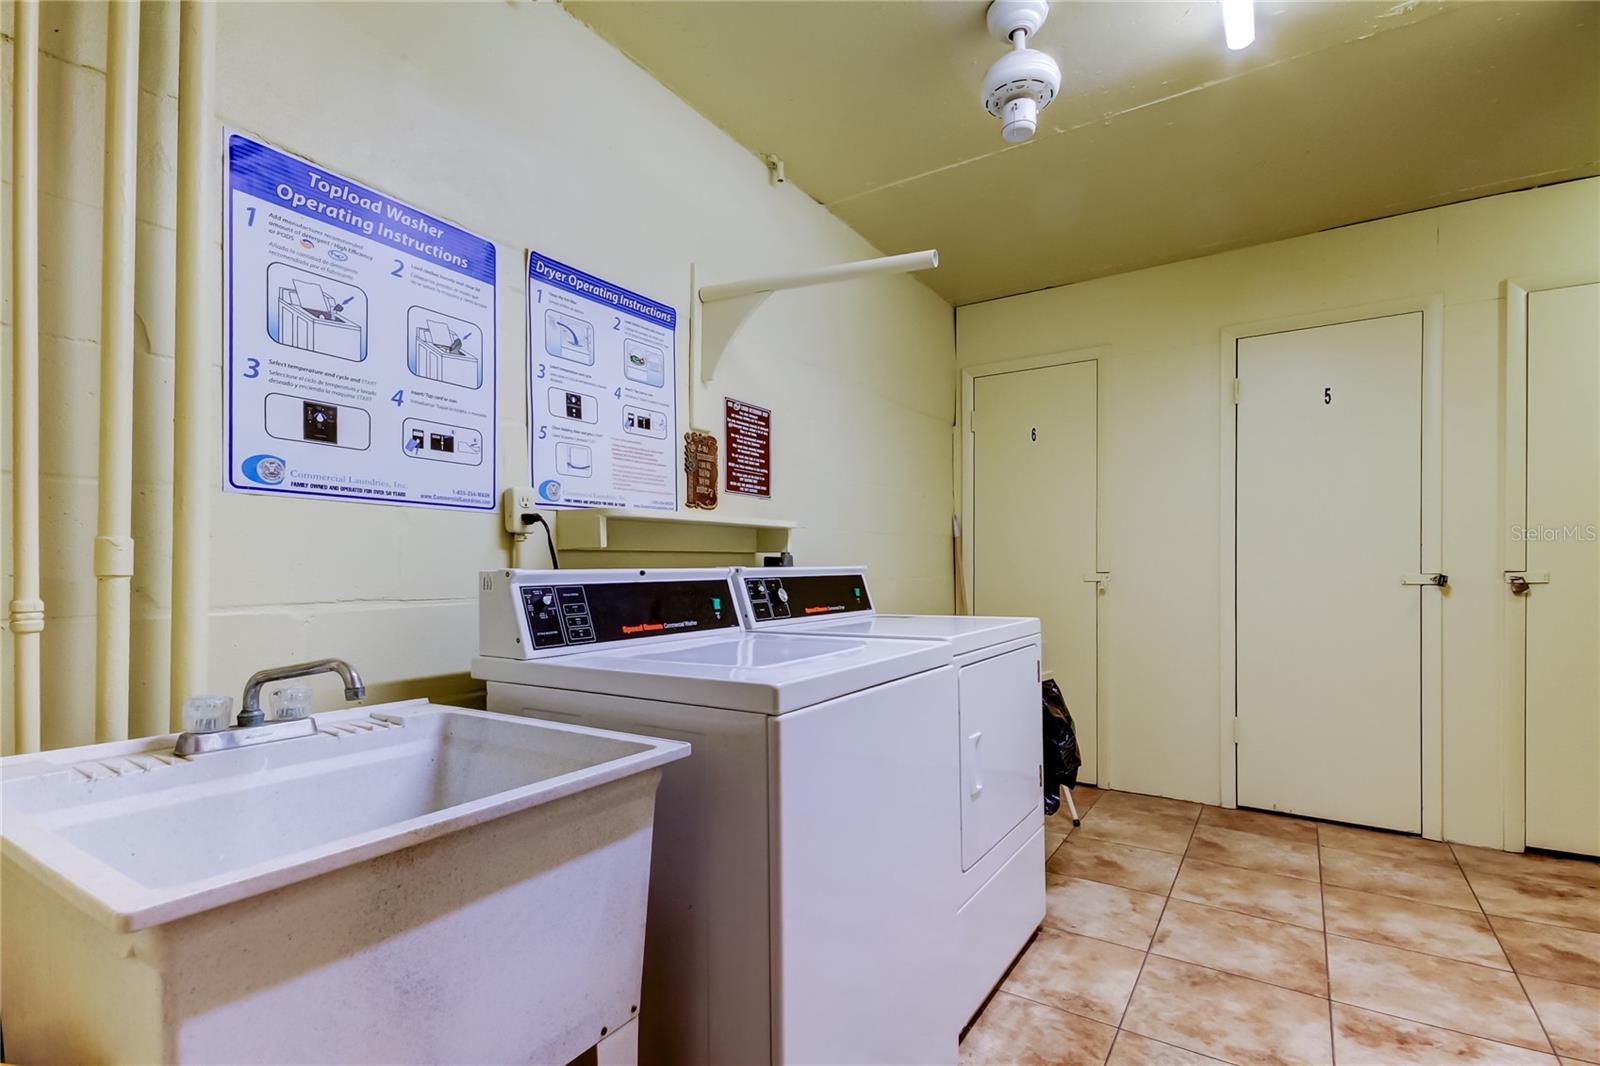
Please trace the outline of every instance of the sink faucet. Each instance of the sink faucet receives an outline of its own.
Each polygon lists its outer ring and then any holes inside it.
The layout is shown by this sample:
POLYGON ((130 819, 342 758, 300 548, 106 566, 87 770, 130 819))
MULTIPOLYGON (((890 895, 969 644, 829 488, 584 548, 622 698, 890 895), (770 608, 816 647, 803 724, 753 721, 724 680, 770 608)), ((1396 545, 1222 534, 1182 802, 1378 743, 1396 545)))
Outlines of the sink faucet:
POLYGON ((264 669, 253 674, 248 680, 244 689, 241 709, 236 719, 238 727, 260 727, 266 720, 260 705, 260 693, 265 684, 324 673, 337 673, 343 682, 346 700, 359 700, 365 697, 365 686, 357 670, 342 659, 328 658, 309 662, 264 669))
POLYGON ((343 659, 330 658, 308 662, 259 670, 249 678, 244 689, 242 706, 233 727, 205 732, 184 732, 179 735, 174 750, 177 756, 186 756, 317 734, 314 716, 267 722, 260 705, 260 692, 265 685, 279 681, 325 673, 337 673, 344 683, 345 697, 351 701, 365 697, 365 686, 359 673, 343 659))

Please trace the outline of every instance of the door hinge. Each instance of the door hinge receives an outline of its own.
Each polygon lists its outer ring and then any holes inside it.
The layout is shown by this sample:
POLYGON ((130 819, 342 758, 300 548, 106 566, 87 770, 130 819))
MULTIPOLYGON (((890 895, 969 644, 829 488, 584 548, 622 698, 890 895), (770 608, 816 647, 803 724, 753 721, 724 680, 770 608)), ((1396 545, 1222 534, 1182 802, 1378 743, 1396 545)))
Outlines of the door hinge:
POLYGON ((1232 394, 1233 402, 1235 406, 1239 405, 1240 401, 1241 390, 1240 379, 1235 377, 1232 384, 1232 394))
POLYGON ((1239 741, 1239 719, 1236 715, 1232 720, 1231 725, 1232 740, 1236 745, 1239 741))

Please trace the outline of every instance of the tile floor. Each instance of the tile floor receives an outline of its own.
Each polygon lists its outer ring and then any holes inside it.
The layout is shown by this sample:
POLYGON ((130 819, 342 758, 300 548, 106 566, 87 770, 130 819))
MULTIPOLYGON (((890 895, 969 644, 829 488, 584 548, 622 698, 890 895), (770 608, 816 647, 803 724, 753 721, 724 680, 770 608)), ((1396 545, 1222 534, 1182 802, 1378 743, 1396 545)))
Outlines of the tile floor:
POLYGON ((962 1043, 963 1063, 1161 1064, 1222 1062, 1299 1064, 1600 1063, 1600 864, 1455 846, 1410 837, 1132 794, 1080 788, 1075 793, 1083 824, 1075 831, 1065 813, 1047 820, 1047 913, 1043 928, 995 994, 962 1043))

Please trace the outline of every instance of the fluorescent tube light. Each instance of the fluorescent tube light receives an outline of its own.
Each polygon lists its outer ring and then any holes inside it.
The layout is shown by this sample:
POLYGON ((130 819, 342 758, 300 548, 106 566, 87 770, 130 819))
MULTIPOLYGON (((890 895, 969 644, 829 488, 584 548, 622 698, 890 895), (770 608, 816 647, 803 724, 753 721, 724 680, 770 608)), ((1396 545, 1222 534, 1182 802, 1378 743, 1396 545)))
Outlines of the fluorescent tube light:
POLYGON ((1240 50, 1249 46, 1255 38, 1254 0, 1221 0, 1226 45, 1231 50, 1240 50))

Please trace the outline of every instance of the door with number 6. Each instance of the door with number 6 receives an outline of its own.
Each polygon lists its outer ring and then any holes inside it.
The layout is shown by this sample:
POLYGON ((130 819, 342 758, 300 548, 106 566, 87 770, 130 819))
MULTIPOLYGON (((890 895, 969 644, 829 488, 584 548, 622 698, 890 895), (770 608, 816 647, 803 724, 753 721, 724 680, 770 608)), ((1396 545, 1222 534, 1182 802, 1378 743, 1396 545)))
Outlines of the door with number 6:
POLYGON ((972 535, 974 611, 980 615, 1037 616, 1041 622, 1043 669, 1060 684, 1076 727, 1083 763, 1079 776, 1085 782, 1107 783, 1099 758, 1096 586, 1083 578, 1096 570, 1097 476, 1097 361, 1091 360, 973 377, 973 474, 972 535))

